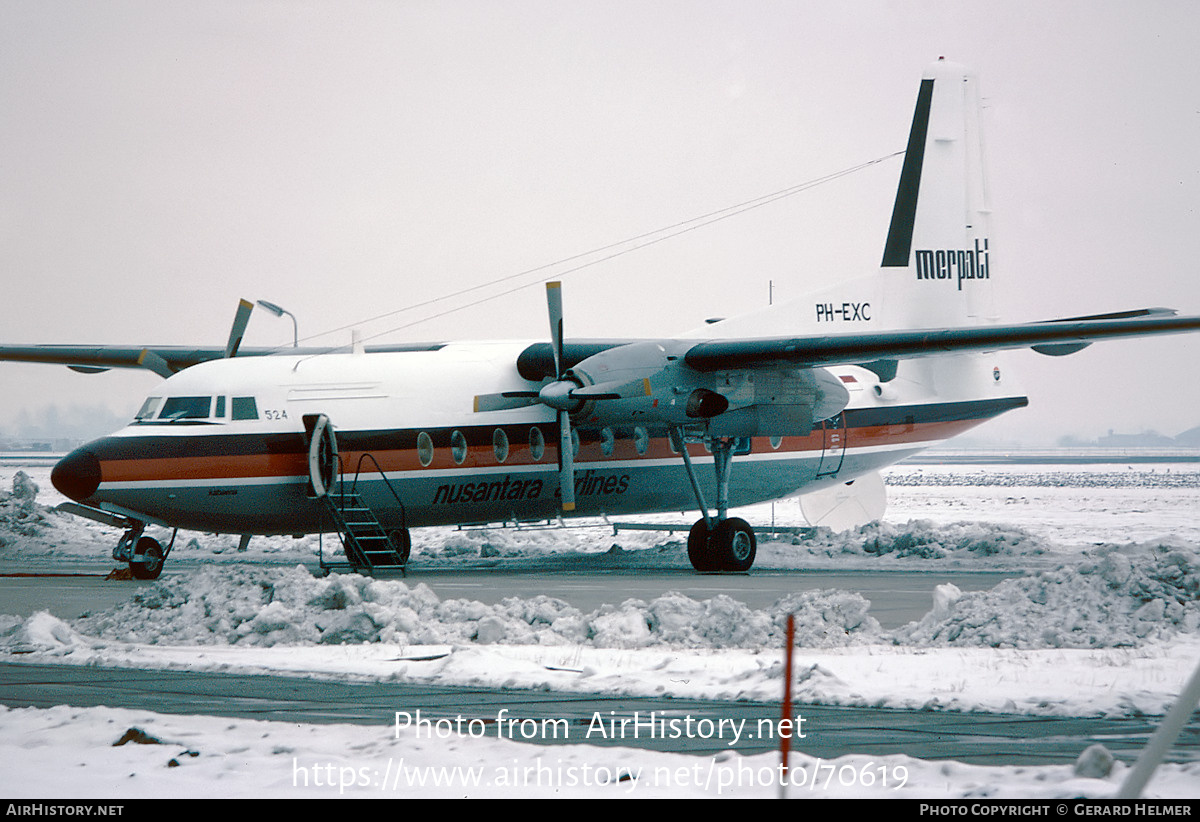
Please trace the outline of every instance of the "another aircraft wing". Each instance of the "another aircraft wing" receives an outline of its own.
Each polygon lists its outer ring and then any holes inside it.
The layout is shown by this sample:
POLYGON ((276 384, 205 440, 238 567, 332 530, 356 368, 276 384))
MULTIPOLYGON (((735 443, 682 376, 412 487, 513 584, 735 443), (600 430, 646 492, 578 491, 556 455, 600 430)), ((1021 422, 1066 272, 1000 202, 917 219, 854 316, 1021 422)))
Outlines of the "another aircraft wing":
MULTIPOLYGON (((224 357, 224 349, 215 349, 180 347, 158 347, 148 348, 103 346, 32 345, 28 346, 0 346, 0 361, 8 361, 66 365, 74 370, 86 373, 96 373, 115 368, 147 368, 165 376, 204 361, 224 357), (166 367, 166 373, 161 372, 160 367, 166 367)), ((251 353, 243 350, 242 355, 251 353)))
MULTIPOLYGON (((135 347, 68 345, 32 345, 26 346, 0 345, 0 361, 64 365, 82 373, 97 373, 116 368, 144 368, 166 377, 202 362, 227 357, 227 348, 174 346, 135 347)), ((237 356, 301 355, 312 356, 344 349, 310 347, 300 348, 264 348, 238 348, 237 356)), ((370 353, 400 351, 436 350, 442 343, 367 346, 365 350, 370 353)))
POLYGON ((1177 316, 1169 309, 1147 309, 1115 314, 1022 324, 857 333, 822 336, 802 336, 750 339, 710 340, 695 344, 685 352, 684 362, 700 373, 783 364, 801 368, 904 359, 951 353, 1021 348, 1032 348, 1040 353, 1057 356, 1073 353, 1098 340, 1200 331, 1200 316, 1177 316))
MULTIPOLYGON (((242 348, 241 344, 254 304, 242 298, 238 305, 226 345, 222 347, 157 346, 145 347, 58 345, 0 346, 0 361, 8 361, 47 364, 60 364, 82 373, 98 373, 114 368, 140 368, 149 370, 165 378, 194 365, 207 361, 238 356, 266 356, 280 354, 310 356, 334 352, 339 348, 294 347, 286 348, 242 348)), ((436 350, 442 343, 368 346, 366 352, 436 350)))

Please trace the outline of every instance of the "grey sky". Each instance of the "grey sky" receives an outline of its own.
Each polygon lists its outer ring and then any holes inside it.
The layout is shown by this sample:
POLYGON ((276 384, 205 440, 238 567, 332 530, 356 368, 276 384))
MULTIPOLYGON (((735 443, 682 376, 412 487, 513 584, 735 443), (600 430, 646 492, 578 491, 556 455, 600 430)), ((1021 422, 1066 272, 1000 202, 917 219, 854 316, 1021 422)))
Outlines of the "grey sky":
MULTIPOLYGON (((453 302, 364 323, 364 319, 551 262, 903 149, 921 70, 940 55, 975 67, 981 76, 994 209, 992 259, 1006 318, 1023 321, 1161 304, 1200 314, 1196 269, 1200 191, 1200 61, 1194 47, 1200 7, 1190 2, 829 3, 825 2, 72 2, 1 0, 0 22, 0 340, 13 343, 223 344, 238 298, 274 300, 299 316, 301 337, 354 325, 373 336, 447 309, 453 302)), ((786 200, 563 278, 569 336, 660 336, 762 305, 773 280, 777 301, 878 266, 900 164, 894 160, 786 200)), ((988 435, 1037 439, 1155 428, 1170 435, 1200 423, 1200 382, 1192 378, 1200 340, 1191 337, 1103 344, 1064 360, 1016 354, 1032 406, 989 425, 988 435)), ((58 367, 0 365, 0 431, 26 411, 52 403, 102 404, 129 415, 158 379, 147 373, 82 376, 58 367)), ((383 340, 546 336, 541 278, 519 280, 535 287, 379 337, 383 340)), ((259 311, 246 344, 288 344, 292 324, 259 311)), ((348 343, 348 329, 311 342, 348 343)))

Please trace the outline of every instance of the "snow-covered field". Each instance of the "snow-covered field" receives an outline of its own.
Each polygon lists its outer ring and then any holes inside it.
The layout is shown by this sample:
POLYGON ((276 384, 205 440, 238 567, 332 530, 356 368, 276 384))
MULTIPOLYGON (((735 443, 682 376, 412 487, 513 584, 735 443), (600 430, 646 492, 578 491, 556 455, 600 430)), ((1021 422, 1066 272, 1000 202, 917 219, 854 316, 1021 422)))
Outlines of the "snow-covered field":
MULTIPOLYGON (((117 608, 68 621, 43 611, 30 617, 0 616, 0 651, 8 661, 295 674, 589 693, 655 695, 772 701, 781 695, 783 627, 788 612, 797 615, 797 702, 947 710, 1069 715, 1162 714, 1200 661, 1200 465, 1153 466, 905 466, 888 472, 890 506, 884 522, 846 533, 761 540, 757 568, 1005 570, 1014 577, 984 593, 940 587, 925 618, 897 629, 882 629, 856 592, 821 591, 792 594, 766 610, 753 610, 725 596, 700 602, 672 592, 648 602, 621 598, 588 613, 548 596, 486 603, 440 599, 421 583, 342 575, 314 578, 317 539, 254 538, 247 553, 236 552, 236 538, 182 533, 171 561, 189 569, 145 589, 117 608)), ((703 758, 588 746, 540 746, 463 731, 432 739, 412 727, 396 732, 388 715, 377 726, 312 726, 66 707, 0 711, 0 790, 10 796, 590 796, 776 796, 777 756, 703 758), (137 727, 163 744, 111 746, 130 727, 137 727)), ((1075 766, 979 767, 902 757, 813 760, 799 738, 793 744, 793 795, 941 797, 1108 797, 1129 769, 1093 751, 1075 766)), ((413 567, 494 564, 650 569, 687 567, 682 535, 595 528, 514 532, 432 529, 415 534, 413 567)), ((116 535, 112 530, 50 511, 59 500, 45 468, 0 467, 0 564, 23 569, 108 557, 116 535)), ((1200 763, 1163 765, 1145 793, 1165 797, 1200 797, 1200 763)), ((738 512, 753 523, 803 524, 795 500, 738 512)))

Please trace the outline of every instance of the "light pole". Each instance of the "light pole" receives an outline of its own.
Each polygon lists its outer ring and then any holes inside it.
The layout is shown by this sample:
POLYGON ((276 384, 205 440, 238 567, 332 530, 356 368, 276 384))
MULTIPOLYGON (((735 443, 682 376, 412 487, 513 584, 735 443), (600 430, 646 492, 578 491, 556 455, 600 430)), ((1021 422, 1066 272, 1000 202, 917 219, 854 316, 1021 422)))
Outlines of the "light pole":
POLYGON ((295 316, 290 312, 280 306, 264 300, 257 300, 257 304, 277 317, 281 317, 285 314, 290 317, 293 323, 294 340, 293 347, 298 347, 298 325, 295 316))

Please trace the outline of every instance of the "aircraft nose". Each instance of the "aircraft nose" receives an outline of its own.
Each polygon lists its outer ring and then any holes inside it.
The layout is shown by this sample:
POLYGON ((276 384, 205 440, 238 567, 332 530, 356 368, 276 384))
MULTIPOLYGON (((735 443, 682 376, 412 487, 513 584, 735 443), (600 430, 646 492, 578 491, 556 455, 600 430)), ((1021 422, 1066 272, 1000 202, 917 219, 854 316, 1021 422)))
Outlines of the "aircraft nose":
POLYGON ((85 446, 73 451, 56 464, 52 470, 51 481, 55 488, 66 496, 78 502, 82 502, 93 495, 98 488, 101 479, 100 464, 95 454, 85 446))

